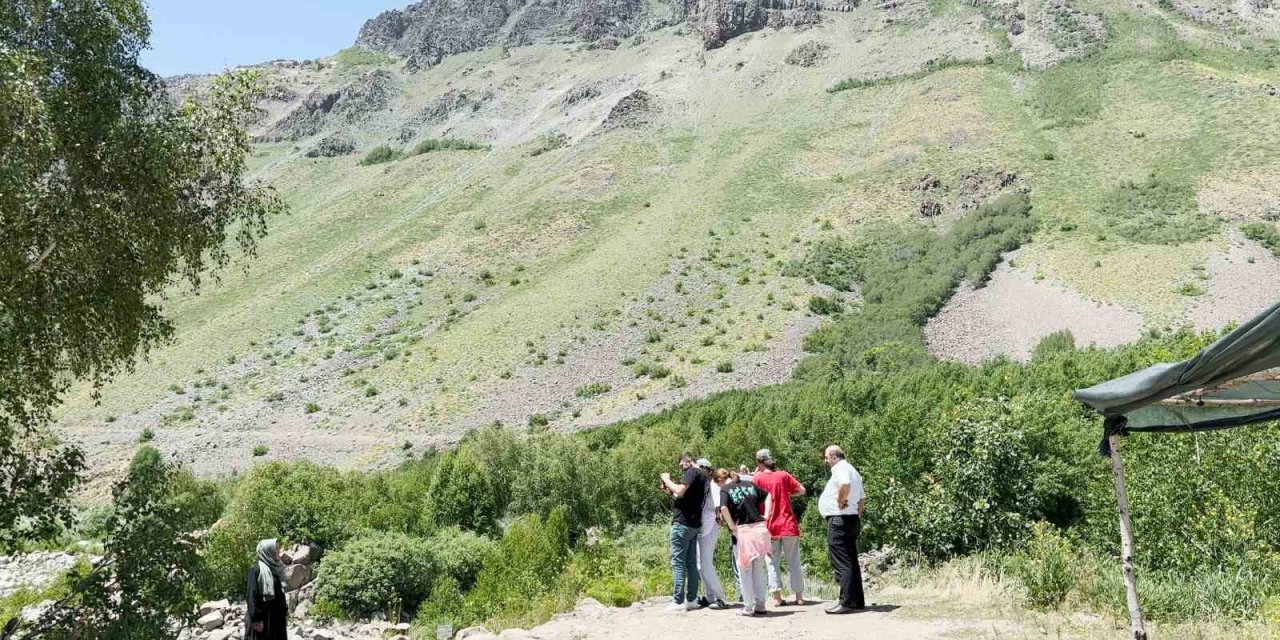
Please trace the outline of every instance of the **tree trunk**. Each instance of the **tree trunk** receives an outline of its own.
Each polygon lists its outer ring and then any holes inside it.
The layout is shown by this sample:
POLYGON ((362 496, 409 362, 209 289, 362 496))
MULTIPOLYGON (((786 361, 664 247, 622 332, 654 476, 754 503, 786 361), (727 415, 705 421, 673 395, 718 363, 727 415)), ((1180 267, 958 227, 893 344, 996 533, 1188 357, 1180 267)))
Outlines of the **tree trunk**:
POLYGON ((1120 451, 1119 434, 1110 434, 1108 438, 1111 452, 1110 456, 1118 508, 1122 550, 1122 564, 1128 609, 1130 615, 1132 636, 1134 640, 1147 640, 1147 635, 1141 613, 1137 592, 1136 577, 1133 565, 1133 538, 1129 514, 1129 506, 1124 478, 1124 469, 1120 451))

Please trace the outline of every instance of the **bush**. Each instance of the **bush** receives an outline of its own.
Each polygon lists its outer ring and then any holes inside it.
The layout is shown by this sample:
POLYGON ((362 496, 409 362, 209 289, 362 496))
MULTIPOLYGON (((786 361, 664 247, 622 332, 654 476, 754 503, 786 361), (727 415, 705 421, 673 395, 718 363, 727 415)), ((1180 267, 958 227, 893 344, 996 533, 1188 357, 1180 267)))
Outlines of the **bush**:
POLYGON ((418 143, 413 149, 413 155, 419 155, 436 151, 447 150, 488 150, 488 146, 469 141, 457 139, 447 138, 441 139, 429 138, 418 143))
POLYGON ((1216 232, 1219 224, 1218 218, 1200 213, 1197 208, 1195 186, 1188 181, 1172 179, 1151 174, 1142 182, 1124 182, 1105 198, 1099 212, 1102 231, 1139 243, 1174 245, 1201 240, 1216 232))
POLYGON ((138 441, 140 443, 145 443, 149 442, 153 440, 155 435, 153 430, 148 427, 143 429, 139 436, 138 441))
POLYGON ((1280 231, 1278 231, 1276 225, 1262 222, 1254 222, 1242 226, 1241 230, 1246 237, 1256 241, 1272 251, 1273 254, 1280 256, 1280 231))
POLYGON ((252 455, 255 457, 261 457, 267 455, 269 452, 269 448, 265 445, 255 445, 252 451, 252 455))
POLYGON ((453 579, 457 587, 465 591, 471 588, 488 554, 496 547, 496 543, 491 539, 454 526, 443 529, 432 535, 429 540, 430 546, 438 562, 439 573, 443 576, 453 579))
POLYGON ((399 150, 386 145, 380 145, 370 150, 360 162, 361 165, 372 165, 394 161, 403 157, 403 152, 399 150))
POLYGON ((611 385, 605 382, 594 382, 578 387, 575 391, 575 395, 580 398, 589 398, 601 395, 608 392, 612 389, 611 385))
POLYGON ((484 620, 501 612, 505 616, 517 615, 527 610, 538 596, 550 590, 557 582, 569 558, 568 530, 563 511, 556 508, 544 518, 536 514, 527 515, 513 522, 498 545, 486 558, 475 585, 466 597, 467 611, 476 619, 484 620))
POLYGON ((543 135, 538 138, 535 145, 528 154, 531 156, 538 156, 544 153, 562 148, 568 146, 568 136, 562 132, 552 131, 543 135))
POLYGON ((331 603, 347 618, 360 618, 382 613, 392 620, 395 612, 414 609, 430 595, 430 588, 440 568, 428 541, 397 533, 380 533, 354 539, 341 549, 327 554, 317 576, 316 600, 331 603))
POLYGON ((723 361, 716 364, 715 368, 716 372, 724 374, 733 372, 734 368, 733 363, 728 361, 723 361))
POLYGON ((391 57, 386 54, 367 50, 358 46, 352 46, 337 53, 335 57, 337 64, 344 67, 350 67, 372 65, 381 65, 393 63, 391 57))
POLYGON ((844 307, 838 296, 834 296, 828 297, 812 296, 808 304, 810 311, 818 315, 835 315, 843 312, 844 307))
POLYGON ((1070 330, 1065 329, 1048 334, 1042 338, 1033 349, 1032 354, 1032 360, 1038 360, 1051 356, 1054 354, 1074 351, 1076 347, 1074 337, 1070 330))
POLYGON ((1037 522, 1032 527, 1030 536, 1023 549, 1014 554, 1009 563, 1010 570, 1026 587, 1029 604, 1038 608, 1047 608, 1057 606, 1063 602, 1076 585, 1077 579, 1074 568, 1080 553, 1056 528, 1045 522, 1037 522))
POLYGON ((442 456, 433 476, 427 498, 427 509, 433 522, 440 527, 455 526, 484 535, 495 536, 499 530, 497 522, 501 512, 489 478, 481 468, 468 450, 447 453, 442 456))

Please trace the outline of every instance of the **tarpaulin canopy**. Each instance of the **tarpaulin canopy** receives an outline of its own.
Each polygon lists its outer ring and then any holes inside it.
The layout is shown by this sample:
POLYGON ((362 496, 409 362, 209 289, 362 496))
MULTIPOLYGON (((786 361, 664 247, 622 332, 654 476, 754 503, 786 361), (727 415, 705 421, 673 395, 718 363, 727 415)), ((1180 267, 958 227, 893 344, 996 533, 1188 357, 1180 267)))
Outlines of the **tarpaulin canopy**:
POLYGON ((1280 370, 1271 371, 1280 366, 1280 307, 1278 303, 1227 334, 1185 362, 1159 364, 1076 392, 1073 397, 1104 414, 1107 432, 1171 432, 1222 429, 1280 418, 1280 370))

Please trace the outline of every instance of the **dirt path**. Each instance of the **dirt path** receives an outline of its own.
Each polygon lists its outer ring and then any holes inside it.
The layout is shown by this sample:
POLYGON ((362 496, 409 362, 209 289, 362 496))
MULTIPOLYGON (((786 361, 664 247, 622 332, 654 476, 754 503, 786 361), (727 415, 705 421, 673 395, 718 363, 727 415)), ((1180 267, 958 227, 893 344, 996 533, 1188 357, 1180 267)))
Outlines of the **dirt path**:
POLYGON ((526 638, 542 640, 599 640, 623 638, 627 640, 665 640, 678 637, 723 638, 736 636, 743 638, 780 638, 814 640, 824 639, 867 638, 875 640, 908 640, 957 637, 966 630, 982 628, 982 621, 916 620, 898 616, 898 607, 891 605, 873 606, 862 613, 834 617, 823 612, 831 603, 820 603, 771 609, 766 617, 747 618, 738 614, 736 609, 725 611, 701 610, 681 613, 664 611, 669 599, 652 599, 624 609, 608 608, 587 600, 576 611, 560 615, 546 624, 524 632, 506 630, 501 638, 526 638))

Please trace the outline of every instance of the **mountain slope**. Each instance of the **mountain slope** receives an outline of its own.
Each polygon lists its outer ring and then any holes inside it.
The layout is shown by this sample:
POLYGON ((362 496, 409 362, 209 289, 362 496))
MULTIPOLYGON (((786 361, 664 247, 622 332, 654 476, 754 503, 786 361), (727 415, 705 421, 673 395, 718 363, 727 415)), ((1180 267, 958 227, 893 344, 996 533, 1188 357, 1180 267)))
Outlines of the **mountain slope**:
MULTIPOLYGON (((1023 354, 1044 332, 1093 324, 1098 303, 1123 310, 1105 342, 1188 322, 1217 327, 1268 303, 1280 262, 1237 232, 1243 223, 1280 218, 1280 75, 1268 17, 1205 26, 1167 8, 1111 2, 981 5, 905 0, 831 10, 709 4, 697 11, 665 10, 663 21, 620 21, 617 29, 573 31, 571 6, 526 39, 508 37, 531 8, 481 3, 507 12, 500 26, 450 48, 399 37, 372 37, 380 17, 362 30, 362 45, 326 60, 262 65, 273 90, 257 135, 256 172, 283 192, 293 213, 274 221, 259 254, 195 296, 175 290, 168 305, 178 322, 177 341, 107 388, 96 406, 86 390, 68 403, 62 427, 90 444, 95 469, 110 470, 148 426, 163 449, 188 456, 201 472, 223 472, 251 465, 254 445, 266 445, 269 457, 309 457, 349 466, 373 465, 492 421, 570 429, 611 422, 714 391, 784 381, 802 356, 802 338, 829 319, 809 309, 815 295, 857 306, 858 292, 838 292, 783 272, 821 239, 857 237, 870 224, 922 225, 942 231, 1001 192, 1029 191, 1040 230, 1005 268, 1026 284, 973 291, 1007 303, 985 319, 944 310, 927 331, 936 352, 966 359, 994 353, 1023 354), (466 139, 487 149, 433 151, 368 166, 358 160, 378 144, 408 150, 425 139, 466 139), (1035 328, 974 352, 971 338, 1013 323, 1035 328), (1050 289, 1065 297, 1052 318, 1030 303, 1050 289), (972 326, 938 325, 956 317, 972 326)), ((427 33, 439 11, 402 33, 427 33)), ((175 90, 198 90, 204 78, 185 78, 175 90)))

